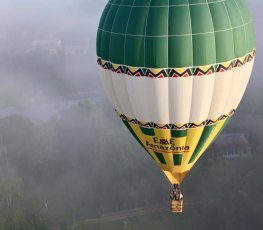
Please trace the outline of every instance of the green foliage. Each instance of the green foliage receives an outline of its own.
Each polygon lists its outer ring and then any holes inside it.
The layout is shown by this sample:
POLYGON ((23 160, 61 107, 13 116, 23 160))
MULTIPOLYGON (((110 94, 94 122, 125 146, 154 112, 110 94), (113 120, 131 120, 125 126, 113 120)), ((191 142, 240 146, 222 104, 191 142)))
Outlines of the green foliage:
POLYGON ((67 226, 67 230, 79 230, 79 225, 75 223, 74 223, 72 224, 71 224, 67 226))
POLYGON ((0 218, 0 230, 5 230, 6 228, 6 222, 5 218, 1 217, 0 218))
POLYGON ((12 219, 11 229, 16 230, 35 230, 34 226, 27 220, 25 213, 21 211, 17 211, 14 215, 12 219))
POLYGON ((20 178, 10 178, 2 177, 0 180, 0 206, 2 210, 10 208, 12 208, 16 202, 21 196, 22 195, 22 191, 21 186, 22 182, 20 178))

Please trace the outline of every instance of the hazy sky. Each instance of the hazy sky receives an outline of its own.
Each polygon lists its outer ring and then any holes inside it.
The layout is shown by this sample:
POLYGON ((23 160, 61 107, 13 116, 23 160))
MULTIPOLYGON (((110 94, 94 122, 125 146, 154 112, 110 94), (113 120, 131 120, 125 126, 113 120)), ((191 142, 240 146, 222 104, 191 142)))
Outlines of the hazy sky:
MULTIPOLYGON (((89 46, 89 54, 80 66, 73 65, 73 64, 62 67, 66 73, 64 76, 60 74, 60 80, 64 82, 66 86, 72 86, 81 80, 77 76, 80 71, 77 73, 72 70, 79 68, 88 71, 93 70, 89 77, 99 85, 100 83, 97 71, 95 47, 97 28, 101 14, 107 2, 106 0, 99 0, 95 1, 89 0, 12 0, 8 1, 0 1, 0 49, 6 50, 6 52, 0 52, 0 60, 3 60, 12 66, 8 75, 14 71, 13 67, 14 63, 21 64, 22 60, 11 57, 9 63, 6 57, 8 55, 14 54, 19 50, 29 50, 33 40, 52 39, 61 39, 65 45, 78 45, 89 46), (66 74, 72 75, 66 79, 66 74), (69 66, 72 69, 68 70, 69 66), (86 62, 88 66, 84 64, 86 62)), ((263 56, 263 48, 261 42, 263 38, 262 21, 263 2, 260 0, 248 0, 255 23, 257 38, 257 56, 254 73, 261 73, 262 66, 260 61, 263 56)), ((10 79, 17 79, 8 84, 17 92, 24 85, 28 87, 33 84, 35 89, 39 88, 39 92, 46 88, 43 82, 37 82, 37 87, 30 81, 30 85, 27 80, 24 84, 25 77, 21 77, 21 75, 28 76, 28 72, 19 71, 19 79, 12 74, 12 77, 6 77, 7 75, 1 75, 0 78, 10 82, 10 79), (18 80, 20 84, 13 84, 18 80)), ((262 79, 260 74, 254 74, 250 84, 260 87, 262 79)), ((22 90, 26 92, 31 90, 22 90)), ((50 93, 49 89, 46 93, 50 93)), ((7 65, 2 63, 5 67, 7 65)))

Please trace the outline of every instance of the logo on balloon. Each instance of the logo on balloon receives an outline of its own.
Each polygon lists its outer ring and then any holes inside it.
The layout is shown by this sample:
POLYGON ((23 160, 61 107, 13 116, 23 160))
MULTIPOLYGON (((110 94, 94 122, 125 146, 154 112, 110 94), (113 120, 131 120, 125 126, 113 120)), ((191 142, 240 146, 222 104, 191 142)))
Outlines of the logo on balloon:
POLYGON ((186 153, 190 151, 190 146, 181 145, 177 138, 168 138, 170 139, 154 137, 150 140, 146 140, 146 147, 151 150, 156 150, 167 153, 186 153))

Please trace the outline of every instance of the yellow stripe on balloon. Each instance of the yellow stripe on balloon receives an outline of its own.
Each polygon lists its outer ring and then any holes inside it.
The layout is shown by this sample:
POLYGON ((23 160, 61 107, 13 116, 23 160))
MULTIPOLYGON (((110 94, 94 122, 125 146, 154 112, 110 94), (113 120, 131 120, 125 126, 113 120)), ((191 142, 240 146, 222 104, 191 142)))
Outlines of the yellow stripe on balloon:
POLYGON ((202 156, 205 151, 210 145, 217 136, 222 129, 222 128, 224 125, 226 121, 227 123, 227 119, 221 121, 219 121, 214 128, 210 135, 205 144, 201 150, 199 154, 196 158, 191 164, 192 165, 194 165, 198 159, 202 156))
POLYGON ((131 127, 135 133, 138 138, 139 138, 141 142, 151 155, 155 161, 161 163, 154 153, 154 151, 149 150, 146 145, 147 140, 149 142, 151 138, 151 137, 148 136, 144 134, 141 130, 140 126, 139 126, 135 124, 129 123, 131 127))
POLYGON ((199 128, 190 129, 187 131, 187 135, 186 146, 188 146, 190 147, 190 151, 184 155, 182 162, 182 165, 188 165, 188 163, 192 156, 197 146, 204 129, 204 127, 199 128))

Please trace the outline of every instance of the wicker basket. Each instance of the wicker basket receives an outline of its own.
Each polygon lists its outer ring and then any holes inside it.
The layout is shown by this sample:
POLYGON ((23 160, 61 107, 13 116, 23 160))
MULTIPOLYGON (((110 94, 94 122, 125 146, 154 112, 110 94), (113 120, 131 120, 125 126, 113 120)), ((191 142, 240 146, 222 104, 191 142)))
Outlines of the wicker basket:
POLYGON ((182 213, 183 211, 183 200, 171 200, 171 207, 170 205, 171 212, 176 213, 182 213))

